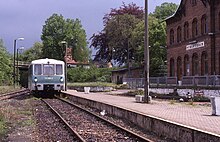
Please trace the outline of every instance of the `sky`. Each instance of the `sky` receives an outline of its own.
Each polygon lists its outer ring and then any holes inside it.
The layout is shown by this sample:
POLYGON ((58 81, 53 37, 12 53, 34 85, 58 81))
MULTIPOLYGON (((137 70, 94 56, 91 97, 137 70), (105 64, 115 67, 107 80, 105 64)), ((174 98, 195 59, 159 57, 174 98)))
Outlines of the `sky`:
MULTIPOLYGON (((119 8, 123 3, 128 4, 133 2, 134 3, 141 7, 144 7, 144 0, 0 0, 0 39, 3 39, 4 45, 11 54, 13 52, 13 48, 14 40, 18 38, 23 37, 25 41, 17 41, 17 48, 22 47, 26 49, 32 47, 35 42, 41 42, 41 35, 43 26, 46 20, 55 13, 60 14, 66 18, 74 19, 78 18, 86 32, 87 36, 87 42, 94 33, 97 33, 103 29, 103 21, 102 19, 104 15, 110 12, 111 8, 119 8)), ((148 12, 153 12, 156 6, 158 6, 165 2, 172 2, 178 4, 180 3, 180 0, 148 0, 148 12)))

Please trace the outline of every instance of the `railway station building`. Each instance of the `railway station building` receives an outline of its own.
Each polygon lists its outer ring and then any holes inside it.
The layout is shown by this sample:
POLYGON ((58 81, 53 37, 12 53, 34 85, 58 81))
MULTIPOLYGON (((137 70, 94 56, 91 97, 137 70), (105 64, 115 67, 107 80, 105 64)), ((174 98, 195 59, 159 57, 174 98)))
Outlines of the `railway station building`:
POLYGON ((167 61, 168 77, 177 77, 177 80, 181 80, 183 76, 199 76, 216 75, 220 75, 220 0, 181 0, 180 4, 176 12, 171 16, 166 19, 167 29, 167 61))

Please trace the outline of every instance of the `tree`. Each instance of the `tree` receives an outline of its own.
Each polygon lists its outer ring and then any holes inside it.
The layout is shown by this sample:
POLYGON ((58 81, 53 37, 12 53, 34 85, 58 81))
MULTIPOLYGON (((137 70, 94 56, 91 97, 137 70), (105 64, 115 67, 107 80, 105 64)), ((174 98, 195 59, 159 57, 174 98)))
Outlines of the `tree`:
POLYGON ((19 60, 27 62, 30 62, 37 59, 43 58, 42 54, 43 44, 39 42, 35 42, 37 43, 34 43, 33 47, 30 48, 26 50, 19 56, 19 60))
POLYGON ((144 12, 143 8, 142 8, 138 6, 134 3, 133 3, 126 5, 125 4, 123 1, 122 7, 121 5, 118 10, 117 8, 111 9, 110 13, 105 15, 103 19, 103 21, 105 26, 108 22, 110 20, 116 16, 121 15, 122 15, 126 14, 135 16, 135 18, 142 19, 144 18, 144 12))
POLYGON ((130 55, 129 59, 132 59, 133 53, 133 49, 131 45, 131 35, 132 31, 140 20, 143 19, 143 9, 139 7, 132 3, 127 6, 123 3, 123 5, 118 9, 112 9, 110 13, 105 15, 103 19, 105 27, 104 28, 99 34, 95 34, 91 37, 92 41, 91 46, 89 47, 93 47, 97 50, 96 56, 94 60, 105 60, 103 61, 108 62, 112 59, 116 60, 119 64, 127 63, 128 59, 128 55, 130 55))
POLYGON ((3 40, 1 38, 0 40, 0 85, 5 84, 3 85, 8 85, 12 83, 12 73, 13 67, 12 69, 12 64, 11 60, 12 61, 9 54, 6 50, 6 49, 3 44, 3 40))
POLYGON ((174 3, 170 3, 166 2, 164 4, 163 2, 160 6, 156 6, 155 10, 152 14, 152 15, 161 21, 162 20, 164 20, 168 17, 174 14, 174 13, 178 7, 178 5, 174 3))
MULTIPOLYGON (((100 60, 104 59, 108 63, 112 58, 120 64, 127 63, 128 59, 132 60, 132 64, 138 66, 143 65, 144 55, 144 34, 145 30, 143 16, 136 16, 139 15, 143 15, 143 10, 134 4, 128 6, 124 5, 118 9, 112 9, 110 14, 105 15, 104 20, 104 29, 100 33, 96 35, 94 34, 92 38, 92 42, 91 46, 98 50, 96 54, 95 60, 100 60)), ((161 21, 167 17, 173 14, 176 9, 177 5, 170 3, 163 3, 162 5, 157 7, 155 11, 149 15, 149 35, 150 57, 150 76, 156 76, 161 75, 165 72, 164 70, 166 58, 166 27, 165 22, 161 21)))
POLYGON ((64 60, 65 53, 65 49, 66 45, 61 44, 62 41, 66 41, 68 45, 67 46, 72 48, 73 53, 72 54, 74 59, 78 61, 88 61, 89 53, 89 49, 87 48, 86 35, 85 31, 82 27, 80 20, 76 19, 77 20, 69 19, 65 20, 63 16, 57 14, 53 14, 52 16, 47 19, 44 26, 43 26, 41 38, 43 42, 43 56, 45 57, 52 58, 60 60, 64 60))
MULTIPOLYGON (((149 18, 149 44, 150 64, 150 76, 158 76, 158 73, 161 67, 162 64, 163 66, 166 59, 166 51, 165 47, 166 35, 165 26, 162 22, 161 24, 158 19, 150 15, 149 18)), ((137 47, 135 51, 134 52, 134 59, 136 63, 142 63, 144 59, 144 21, 143 21, 138 24, 136 29, 134 30, 132 34, 133 44, 132 46, 137 47)))

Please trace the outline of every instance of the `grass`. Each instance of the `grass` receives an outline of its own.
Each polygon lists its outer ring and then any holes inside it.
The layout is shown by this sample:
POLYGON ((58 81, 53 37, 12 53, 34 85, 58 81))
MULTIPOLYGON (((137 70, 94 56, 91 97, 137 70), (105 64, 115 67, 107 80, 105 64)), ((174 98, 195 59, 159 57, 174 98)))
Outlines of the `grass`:
POLYGON ((0 86, 0 94, 3 94, 11 92, 16 91, 20 89, 18 86, 15 88, 12 86, 0 86))
POLYGON ((35 123, 35 120, 31 119, 26 119, 28 120, 23 120, 19 122, 19 125, 23 127, 28 126, 33 126, 37 123, 35 123))
POLYGON ((170 99, 170 104, 175 104, 176 102, 176 100, 172 99, 171 101, 170 99))
POLYGON ((0 116, 0 139, 4 134, 5 136, 5 134, 7 131, 6 122, 4 117, 1 113, 0 116))
POLYGON ((98 87, 96 86, 103 87, 116 87, 117 85, 112 83, 102 82, 86 82, 84 83, 68 83, 68 86, 82 87, 86 86, 91 87, 98 87))

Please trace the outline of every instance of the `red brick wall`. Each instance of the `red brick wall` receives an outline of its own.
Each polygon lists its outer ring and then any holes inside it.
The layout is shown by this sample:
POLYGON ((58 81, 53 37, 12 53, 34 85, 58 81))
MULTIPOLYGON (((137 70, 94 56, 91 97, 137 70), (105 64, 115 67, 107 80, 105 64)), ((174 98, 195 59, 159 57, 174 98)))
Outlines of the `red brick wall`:
POLYGON ((176 14, 172 17, 166 20, 167 24, 167 61, 168 75, 170 75, 170 59, 174 57, 175 65, 175 76, 177 76, 177 58, 180 56, 182 60, 182 75, 184 71, 184 57, 187 53, 189 55, 190 69, 190 75, 192 75, 192 55, 197 52, 198 56, 199 63, 198 70, 198 75, 201 75, 201 56, 203 51, 207 52, 208 58, 208 74, 220 74, 219 60, 220 44, 219 18, 220 7, 219 0, 215 0, 215 13, 214 17, 211 18, 211 11, 210 4, 207 2, 205 7, 201 0, 197 0, 197 4, 193 7, 189 0, 182 0, 179 8, 176 14), (208 28, 208 32, 202 36, 201 31, 201 20, 203 15, 206 15, 207 19, 208 28), (201 42, 205 41, 204 42, 204 47, 197 48, 189 50, 186 50, 186 46, 193 43, 191 43, 192 41, 201 42), (192 23, 194 18, 197 18, 198 24, 198 34, 194 39, 192 36, 192 23), (187 21, 189 24, 189 39, 185 40, 184 39, 184 23, 187 21), (182 39, 180 43, 177 43, 177 29, 179 25, 182 29, 182 39), (170 45, 170 41, 169 34, 171 29, 175 30, 174 31, 174 38, 175 36, 174 44, 170 45), (215 28, 212 28, 211 25, 212 19, 215 19, 215 28), (215 43, 214 45, 211 41, 211 37, 215 37, 215 43), (211 55, 212 49, 215 56, 215 60, 213 55, 211 55), (210 35, 209 33, 214 33, 214 35, 210 35), (215 65, 216 70, 215 71, 213 65, 215 65), (210 48, 214 46, 215 44, 215 48, 210 48), (216 30, 214 31, 210 31, 214 29, 216 30), (186 10, 181 10, 181 9, 185 9, 186 10))

